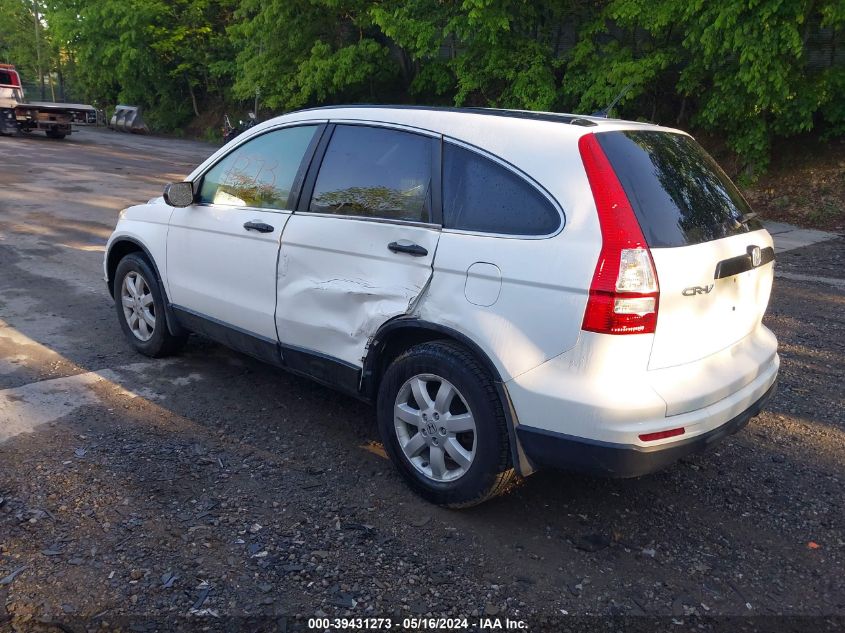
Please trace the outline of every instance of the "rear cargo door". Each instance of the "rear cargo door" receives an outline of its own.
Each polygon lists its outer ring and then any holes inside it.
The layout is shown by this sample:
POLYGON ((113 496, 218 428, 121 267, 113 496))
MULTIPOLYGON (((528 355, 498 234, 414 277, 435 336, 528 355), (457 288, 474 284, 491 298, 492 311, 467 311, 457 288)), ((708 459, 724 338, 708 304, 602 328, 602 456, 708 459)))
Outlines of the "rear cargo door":
POLYGON ((736 187, 706 152, 689 136, 678 133, 636 130, 607 132, 596 135, 629 198, 653 257, 660 287, 658 318, 649 369, 658 369, 694 362, 731 346, 759 326, 767 306, 772 283, 774 254, 771 237, 751 214, 750 208, 736 187))

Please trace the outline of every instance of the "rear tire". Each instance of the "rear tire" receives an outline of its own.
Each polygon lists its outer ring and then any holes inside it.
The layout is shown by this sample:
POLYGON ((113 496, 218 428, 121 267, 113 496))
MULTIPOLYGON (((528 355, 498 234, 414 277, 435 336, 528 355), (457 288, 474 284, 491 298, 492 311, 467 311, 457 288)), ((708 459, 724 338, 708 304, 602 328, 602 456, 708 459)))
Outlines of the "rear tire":
POLYGON ((67 135, 67 133, 50 129, 46 130, 46 137, 53 139, 59 139, 57 140, 64 139, 67 135))
POLYGON ((386 371, 379 387, 377 406, 378 426, 386 449, 398 471, 415 492, 432 503, 457 508, 479 504, 503 492, 516 475, 512 467, 507 424, 501 402, 492 379, 474 356, 458 344, 446 341, 435 341, 414 346, 395 360, 386 371))
POLYGON ((187 340, 187 335, 174 336, 168 329, 164 293, 152 268, 144 256, 137 253, 130 253, 120 261, 115 272, 114 285, 114 299, 119 322, 126 337, 137 351, 149 357, 163 357, 178 352, 187 340))

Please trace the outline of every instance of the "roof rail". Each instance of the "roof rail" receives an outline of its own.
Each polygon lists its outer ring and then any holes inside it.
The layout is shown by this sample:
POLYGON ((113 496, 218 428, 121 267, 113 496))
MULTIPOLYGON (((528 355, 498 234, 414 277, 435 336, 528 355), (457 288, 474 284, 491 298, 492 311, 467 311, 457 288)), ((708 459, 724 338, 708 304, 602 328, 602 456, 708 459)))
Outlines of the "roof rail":
POLYGON ((523 119, 538 120, 587 126, 597 125, 598 124, 585 116, 561 113, 541 112, 522 110, 513 110, 497 108, 411 105, 363 104, 345 104, 313 107, 295 111, 301 112, 344 109, 348 108, 371 109, 414 110, 476 114, 523 119))

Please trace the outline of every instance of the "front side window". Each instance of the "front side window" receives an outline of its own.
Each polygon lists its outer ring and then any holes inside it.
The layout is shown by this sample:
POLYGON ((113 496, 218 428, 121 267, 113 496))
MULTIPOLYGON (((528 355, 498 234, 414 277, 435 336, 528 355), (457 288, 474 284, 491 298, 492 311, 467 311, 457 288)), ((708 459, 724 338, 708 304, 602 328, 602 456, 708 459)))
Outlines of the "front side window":
POLYGON ((289 209, 292 202, 289 198, 299 168, 318 127, 311 125, 287 128, 263 134, 234 149, 204 175, 199 196, 199 202, 220 205, 274 209, 289 209))
POLYGON ((431 194, 431 140, 421 135, 388 129, 339 125, 334 131, 318 174, 309 208, 311 212, 422 222, 430 222, 431 194))
POLYGON ((550 201, 528 182, 512 171, 482 155, 451 143, 445 143, 443 153, 443 199, 444 227, 476 232, 518 236, 541 236, 553 233, 560 227, 560 214, 550 201))

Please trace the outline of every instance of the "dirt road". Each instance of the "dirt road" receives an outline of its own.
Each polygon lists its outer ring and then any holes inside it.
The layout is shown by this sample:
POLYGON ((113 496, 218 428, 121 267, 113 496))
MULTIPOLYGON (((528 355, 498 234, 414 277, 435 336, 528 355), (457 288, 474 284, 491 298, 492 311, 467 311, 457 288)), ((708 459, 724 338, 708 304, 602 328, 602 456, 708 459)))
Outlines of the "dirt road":
POLYGON ((710 453, 689 458, 660 474, 629 481, 600 480, 559 472, 538 473, 500 499, 462 512, 434 508, 411 495, 383 456, 369 407, 196 337, 179 358, 157 361, 136 355, 124 341, 102 278, 102 248, 122 207, 159 195, 163 184, 186 174, 214 148, 205 144, 86 130, 60 143, 42 138, 0 138, 0 461, 0 627, 32 628, 35 622, 82 621, 93 627, 132 615, 134 630, 156 630, 168 618, 352 615, 510 616, 645 615, 683 618, 716 615, 845 615, 845 286, 829 281, 845 279, 845 239, 780 254, 777 268, 792 276, 777 278, 767 322, 781 341, 782 367, 779 392, 767 411, 710 453))

